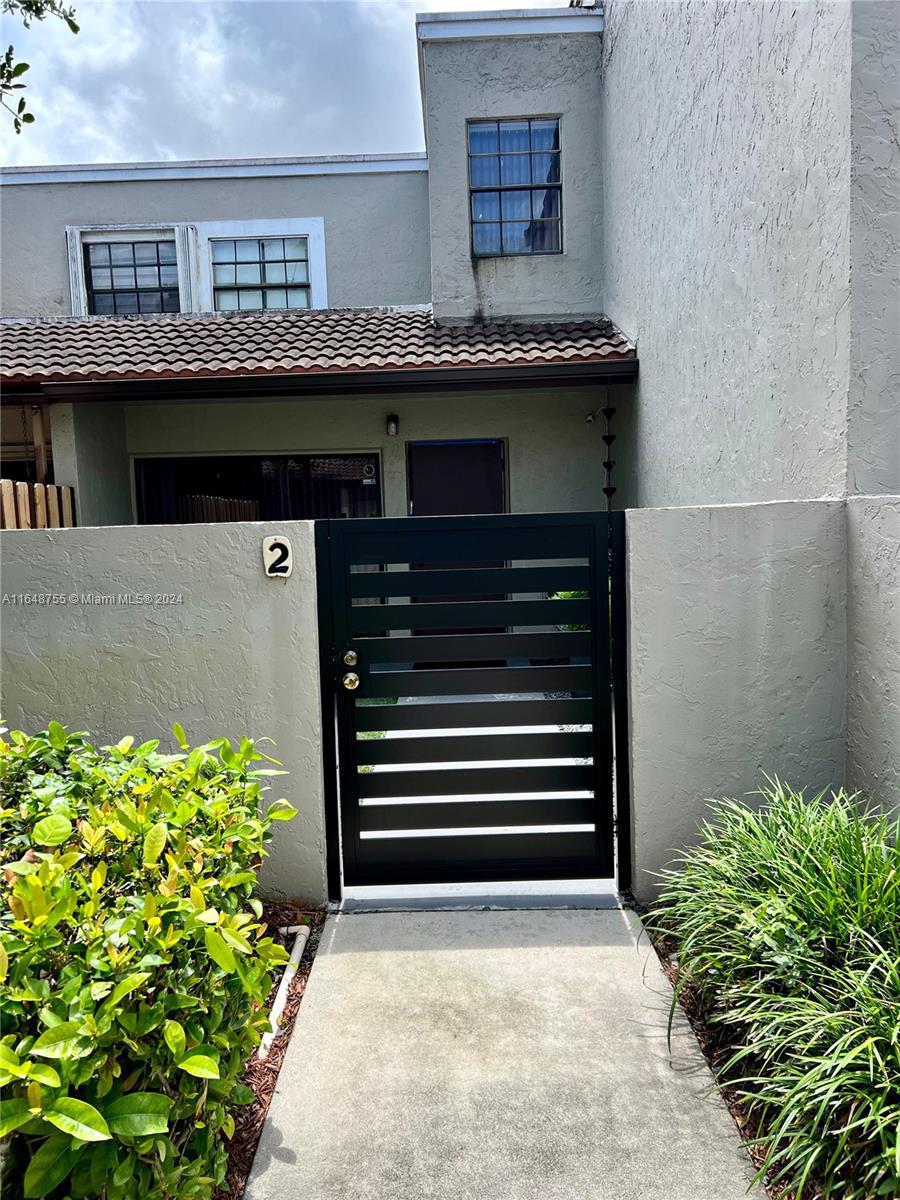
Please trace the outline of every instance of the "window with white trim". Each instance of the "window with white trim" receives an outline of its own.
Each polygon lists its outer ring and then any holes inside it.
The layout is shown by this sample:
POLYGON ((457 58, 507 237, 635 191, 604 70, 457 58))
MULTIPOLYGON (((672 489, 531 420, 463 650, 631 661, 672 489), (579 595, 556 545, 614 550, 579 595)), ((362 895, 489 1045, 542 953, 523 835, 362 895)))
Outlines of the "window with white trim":
POLYGON ((307 236, 294 237, 210 239, 214 306, 217 311, 240 310, 301 309, 310 307, 309 246, 307 236))
POLYGON ((328 302, 323 218, 282 218, 261 220, 183 223, 163 225, 73 226, 66 229, 72 312, 74 316, 327 308, 328 302))
POLYGON ((197 223, 194 228, 197 250, 199 307, 201 311, 238 311, 287 310, 328 307, 327 292, 324 225, 324 218, 279 218, 197 223))
POLYGON ((66 228, 72 314, 76 316, 108 316, 189 312, 193 310, 196 287, 192 280, 189 226, 159 225, 80 226, 66 228))

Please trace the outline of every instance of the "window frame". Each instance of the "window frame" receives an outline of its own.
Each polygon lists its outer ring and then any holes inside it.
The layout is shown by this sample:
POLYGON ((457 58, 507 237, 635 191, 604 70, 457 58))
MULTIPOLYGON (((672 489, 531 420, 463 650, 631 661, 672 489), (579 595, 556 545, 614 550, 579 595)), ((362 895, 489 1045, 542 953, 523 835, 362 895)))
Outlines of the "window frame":
MULTIPOLYGON (((309 309, 269 309, 261 311, 274 312, 300 312, 328 307, 324 218, 305 218, 237 220, 198 223, 194 226, 197 248, 199 309, 204 312, 215 313, 211 242, 217 240, 262 239, 268 238, 305 237, 307 241, 309 284, 309 309)), ((221 310, 226 313, 256 310, 221 310)))
MULTIPOLYGON (((66 226, 67 251, 72 315, 78 317, 95 317, 89 311, 87 283, 85 269, 86 247, 92 243, 159 241, 175 241, 179 299, 179 312, 193 312, 196 290, 193 284, 189 226, 171 223, 133 225, 129 224, 74 226, 66 226)), ((96 314, 97 319, 107 319, 107 314, 96 314)), ((152 314, 170 316, 175 314, 152 314)))
POLYGON ((467 176, 467 195, 470 255, 473 260, 503 258, 536 258, 563 254, 565 250, 564 227, 562 162, 563 158, 563 123, 561 114, 533 114, 527 115, 467 117, 465 125, 465 145, 467 176), (502 154, 498 141, 497 154, 473 154, 470 149, 469 129, 474 125, 497 124, 499 137, 499 124, 507 122, 529 122, 529 151, 514 152, 528 157, 541 152, 530 150, 531 122, 553 121, 557 123, 559 146, 560 177, 558 183, 501 184, 475 185, 472 181, 472 158, 497 158, 498 164, 502 154), (553 187, 558 193, 559 216, 557 222, 559 233, 559 249, 543 250, 503 251, 502 246, 502 226, 504 222, 501 214, 496 222, 476 222, 473 215, 473 197, 479 193, 498 192, 502 212, 502 195, 506 192, 529 192, 553 187), (489 253, 475 252, 475 224, 494 224, 500 224, 501 250, 489 253))

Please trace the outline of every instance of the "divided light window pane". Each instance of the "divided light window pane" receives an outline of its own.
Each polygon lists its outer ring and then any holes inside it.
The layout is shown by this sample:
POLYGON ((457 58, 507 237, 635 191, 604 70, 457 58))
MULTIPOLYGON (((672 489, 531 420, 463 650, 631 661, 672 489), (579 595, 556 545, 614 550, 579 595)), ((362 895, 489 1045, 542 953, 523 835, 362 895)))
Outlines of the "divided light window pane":
POLYGON ((92 315, 110 315, 152 313, 176 313, 180 311, 175 240, 126 242, 120 241, 86 242, 83 249, 88 312, 92 315))
POLYGON ((215 239, 210 242, 213 268, 214 307, 216 311, 242 311, 300 309, 310 307, 308 239, 304 237, 215 239))
POLYGON ((471 120, 467 124, 467 140, 473 257, 561 253, 561 185, 559 120, 555 118, 520 118, 494 121, 471 120))

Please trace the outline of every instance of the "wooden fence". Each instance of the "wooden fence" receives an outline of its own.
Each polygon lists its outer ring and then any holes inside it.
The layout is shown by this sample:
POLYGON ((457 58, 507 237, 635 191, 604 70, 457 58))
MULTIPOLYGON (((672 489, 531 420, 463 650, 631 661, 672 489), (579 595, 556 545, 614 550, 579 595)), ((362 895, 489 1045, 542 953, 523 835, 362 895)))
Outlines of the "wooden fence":
POLYGON ((244 500, 208 495, 186 495, 179 499, 179 520, 184 523, 204 523, 259 520, 259 506, 256 500, 244 500))
POLYGON ((14 481, 3 479, 0 483, 0 513, 3 529, 29 529, 70 528, 75 526, 73 487, 14 481))

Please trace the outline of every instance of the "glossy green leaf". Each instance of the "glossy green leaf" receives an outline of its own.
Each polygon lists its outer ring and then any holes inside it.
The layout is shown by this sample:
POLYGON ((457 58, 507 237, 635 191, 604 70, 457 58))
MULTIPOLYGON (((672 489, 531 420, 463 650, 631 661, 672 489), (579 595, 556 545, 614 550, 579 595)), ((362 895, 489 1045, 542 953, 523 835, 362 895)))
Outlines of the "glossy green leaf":
POLYGON ((164 822, 158 822, 147 833, 143 842, 143 866, 152 866, 157 862, 165 847, 168 836, 168 828, 164 822))
POLYGON ((177 1022, 173 1020, 167 1020, 164 1025, 163 1029, 164 1039, 173 1056, 178 1059, 183 1053, 186 1045, 186 1039, 183 1027, 177 1022))
POLYGON ((144 1137, 168 1132, 168 1115, 172 1105, 172 1100, 163 1094, 147 1092, 134 1092, 120 1098, 108 1105, 104 1113, 110 1129, 114 1134, 132 1137, 144 1137))
POLYGON ((29 1163, 24 1176, 23 1193, 25 1200, 40 1200, 48 1195, 68 1177, 84 1148, 84 1144, 73 1145, 70 1137, 61 1135, 51 1137, 39 1146, 29 1163))
POLYGON ((67 740, 66 733, 64 727, 58 722, 51 720, 48 724, 48 739, 51 745, 54 749, 61 750, 65 748, 67 740))
POLYGON ((285 821, 293 819, 297 814, 297 809, 282 798, 273 802, 268 808, 265 815, 271 820, 285 821))
POLYGON ((82 1034, 80 1022, 67 1021, 48 1029, 37 1038, 30 1051, 32 1055, 53 1059, 72 1058, 81 1058, 91 1053, 92 1042, 82 1034))
POLYGON ((190 1053, 177 1064, 180 1069, 197 1078, 210 1079, 216 1079, 220 1078, 218 1063, 212 1057, 202 1054, 190 1053))
POLYGON ((207 950, 214 961, 225 971, 231 973, 235 972, 235 961, 234 954, 231 948, 215 930, 207 928, 204 932, 204 938, 207 950))
POLYGON ((42 846, 58 846, 64 843, 71 836, 73 829, 71 821, 60 814, 54 813, 37 822, 32 832, 32 840, 34 844, 42 846))
POLYGON ((0 1138, 5 1137, 11 1132, 19 1128, 28 1122, 30 1118, 30 1108, 27 1100, 19 1098, 0 1100, 0 1138))
POLYGON ((107 1122, 98 1110, 88 1103, 75 1098, 66 1096, 57 1099, 44 1109, 45 1119, 65 1133, 81 1141, 88 1142, 109 1140, 111 1135, 107 1122))
POLYGON ((61 1086, 61 1081, 58 1072, 48 1064, 44 1063, 28 1063, 28 1078, 52 1088, 57 1088, 61 1086))

